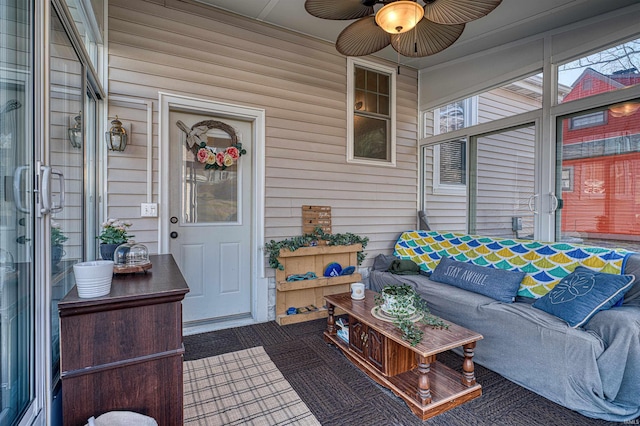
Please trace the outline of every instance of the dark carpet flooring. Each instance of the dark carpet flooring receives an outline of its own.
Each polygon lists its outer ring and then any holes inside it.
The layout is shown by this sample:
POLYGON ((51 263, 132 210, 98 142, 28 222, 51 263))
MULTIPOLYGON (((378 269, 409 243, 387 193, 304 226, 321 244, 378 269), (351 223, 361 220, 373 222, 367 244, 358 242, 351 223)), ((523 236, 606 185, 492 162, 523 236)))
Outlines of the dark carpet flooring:
MULTIPOLYGON (((604 421, 588 418, 554 403, 507 380, 495 373, 477 364, 475 370, 477 381, 483 386, 483 396, 424 422, 420 421, 399 398, 373 381, 356 367, 336 348, 324 342, 322 334, 326 325, 325 319, 280 327, 272 322, 223 330, 184 337, 185 361, 213 356, 262 345, 271 359, 323 426, 341 425, 378 426, 423 425, 505 425, 583 426, 612 424, 604 421)), ((438 356, 439 361, 461 372, 462 358, 451 352, 446 352, 438 356)))

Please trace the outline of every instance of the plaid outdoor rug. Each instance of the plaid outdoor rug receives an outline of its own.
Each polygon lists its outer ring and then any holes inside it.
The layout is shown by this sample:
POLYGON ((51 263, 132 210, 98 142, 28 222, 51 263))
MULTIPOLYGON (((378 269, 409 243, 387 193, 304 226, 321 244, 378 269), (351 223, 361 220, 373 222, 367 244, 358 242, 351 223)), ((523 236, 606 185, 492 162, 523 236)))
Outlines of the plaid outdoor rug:
POLYGON ((184 362, 184 425, 321 425, 271 360, 261 346, 197 360, 184 362))

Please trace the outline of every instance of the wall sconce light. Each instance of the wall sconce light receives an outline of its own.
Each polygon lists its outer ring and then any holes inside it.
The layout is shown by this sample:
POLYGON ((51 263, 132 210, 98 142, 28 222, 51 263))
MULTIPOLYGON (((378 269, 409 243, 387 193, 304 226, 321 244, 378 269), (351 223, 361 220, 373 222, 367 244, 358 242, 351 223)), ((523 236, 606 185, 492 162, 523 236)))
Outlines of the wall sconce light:
POLYGON ((68 134, 70 142, 72 147, 76 149, 81 149, 83 140, 82 133, 82 120, 81 113, 77 113, 79 114, 74 117, 75 124, 68 129, 68 134))
POLYGON ((105 135, 108 148, 113 151, 124 151, 126 147, 127 143, 128 135, 126 131, 122 126, 122 124, 119 120, 117 114, 115 118, 112 122, 111 120, 112 127, 107 131, 105 135))

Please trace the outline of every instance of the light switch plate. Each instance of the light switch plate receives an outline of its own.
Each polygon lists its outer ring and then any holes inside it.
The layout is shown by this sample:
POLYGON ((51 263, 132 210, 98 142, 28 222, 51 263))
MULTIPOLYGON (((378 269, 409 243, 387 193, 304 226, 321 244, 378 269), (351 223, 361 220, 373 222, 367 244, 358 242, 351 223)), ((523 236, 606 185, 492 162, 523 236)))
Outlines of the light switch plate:
POLYGON ((158 217, 158 204, 156 203, 141 203, 141 217, 158 217))

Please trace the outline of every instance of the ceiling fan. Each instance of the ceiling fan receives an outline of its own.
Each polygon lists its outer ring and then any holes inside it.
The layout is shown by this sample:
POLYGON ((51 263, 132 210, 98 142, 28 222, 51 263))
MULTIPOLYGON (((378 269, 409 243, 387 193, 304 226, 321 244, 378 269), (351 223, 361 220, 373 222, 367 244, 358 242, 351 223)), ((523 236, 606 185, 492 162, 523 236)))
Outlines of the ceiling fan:
POLYGON ((422 57, 432 55, 449 47, 459 38, 463 31, 466 23, 487 15, 499 5, 502 0, 419 0, 306 0, 305 7, 308 13, 319 18, 335 20, 346 20, 359 19, 343 30, 337 38, 336 49, 342 54, 348 56, 362 56, 371 54, 384 48, 390 44, 399 54, 409 57, 422 57), (375 5, 383 5, 376 12, 375 5))

